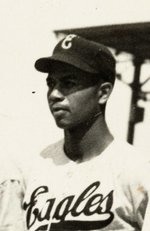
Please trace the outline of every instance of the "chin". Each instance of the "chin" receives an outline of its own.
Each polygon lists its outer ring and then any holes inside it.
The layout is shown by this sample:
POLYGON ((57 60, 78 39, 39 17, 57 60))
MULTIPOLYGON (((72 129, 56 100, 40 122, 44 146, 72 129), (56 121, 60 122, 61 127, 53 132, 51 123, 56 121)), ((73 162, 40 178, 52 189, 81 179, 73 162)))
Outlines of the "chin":
POLYGON ((64 129, 69 129, 70 125, 67 123, 63 121, 56 121, 56 124, 59 128, 64 129))
POLYGON ((71 129, 79 126, 81 124, 76 123, 72 123, 68 121, 60 120, 59 121, 57 120, 55 121, 57 126, 62 129, 66 130, 67 129, 71 129))
POLYGON ((60 128, 66 130, 76 129, 74 128, 78 129, 76 128, 81 128, 81 130, 83 126, 87 126, 87 122, 81 123, 71 123, 64 121, 56 121, 56 125, 60 128))

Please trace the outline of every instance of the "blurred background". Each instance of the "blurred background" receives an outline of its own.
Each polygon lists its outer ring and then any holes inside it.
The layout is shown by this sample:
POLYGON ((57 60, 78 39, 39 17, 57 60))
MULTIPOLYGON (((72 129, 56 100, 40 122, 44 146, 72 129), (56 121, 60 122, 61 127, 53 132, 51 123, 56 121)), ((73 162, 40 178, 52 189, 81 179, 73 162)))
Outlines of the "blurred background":
MULTIPOLYGON (((107 31, 107 26, 142 23, 142 31, 144 28, 144 24, 150 28, 149 24, 150 20, 150 4, 149 0, 125 0, 62 0, 28 0, 24 1, 18 0, 0 0, 0 26, 1 30, 0 41, 0 62, 1 62, 0 75, 0 155, 16 160, 19 164, 28 166, 33 163, 34 158, 38 155, 40 151, 63 136, 62 130, 57 128, 49 111, 46 98, 47 88, 45 80, 46 75, 38 72, 34 69, 34 61, 40 57, 51 55, 52 49, 62 35, 62 32, 72 29, 103 27, 103 31, 107 31)), ((116 56, 118 78, 112 95, 107 108, 107 121, 111 131, 117 137, 127 141, 128 134, 131 102, 132 94, 131 84, 134 79, 135 67, 133 64, 134 56, 126 52, 119 52, 112 47, 112 51, 116 56)), ((137 114, 140 121, 136 124, 134 133, 133 142, 134 146, 141 150, 150 154, 150 107, 149 94, 144 94, 137 100, 137 106, 144 109, 143 118, 139 110, 137 114)), ((150 63, 149 58, 142 60, 139 83, 145 83, 141 90, 149 93, 150 89, 150 81, 147 81, 150 76, 150 63)), ((145 33, 145 37, 141 37, 142 44, 148 40, 150 41, 149 35, 145 33)), ((119 34, 115 32, 111 33, 119 38, 119 34)), ((140 38, 140 33, 136 32, 140 38)), ((143 49, 139 50, 142 54, 143 49)), ((123 38, 124 35, 120 34, 123 38)))

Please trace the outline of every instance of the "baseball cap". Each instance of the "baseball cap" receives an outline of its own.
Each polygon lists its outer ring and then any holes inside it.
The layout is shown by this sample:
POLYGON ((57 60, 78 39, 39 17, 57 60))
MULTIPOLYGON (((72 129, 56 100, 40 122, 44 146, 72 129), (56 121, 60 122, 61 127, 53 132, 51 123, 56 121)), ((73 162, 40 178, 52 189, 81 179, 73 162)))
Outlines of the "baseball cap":
POLYGON ((80 36, 73 34, 69 34, 64 38, 60 41, 58 43, 55 47, 51 56, 49 57, 45 57, 38 59, 35 63, 35 67, 38 71, 46 73, 50 72, 52 67, 56 62, 60 62, 64 64, 68 64, 73 66, 83 71, 93 74, 103 73, 107 76, 111 78, 115 76, 115 68, 116 62, 114 57, 110 51, 105 45, 92 41, 86 39, 80 36))

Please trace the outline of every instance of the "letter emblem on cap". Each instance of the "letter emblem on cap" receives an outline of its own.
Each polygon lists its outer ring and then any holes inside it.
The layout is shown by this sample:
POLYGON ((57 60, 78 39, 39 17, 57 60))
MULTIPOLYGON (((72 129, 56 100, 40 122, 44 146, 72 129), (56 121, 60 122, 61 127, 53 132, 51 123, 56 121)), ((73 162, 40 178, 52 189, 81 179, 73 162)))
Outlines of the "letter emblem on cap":
POLYGON ((78 37, 76 35, 72 34, 71 34, 67 36, 66 37, 63 41, 61 45, 63 49, 70 49, 72 45, 72 40, 74 37, 78 37))

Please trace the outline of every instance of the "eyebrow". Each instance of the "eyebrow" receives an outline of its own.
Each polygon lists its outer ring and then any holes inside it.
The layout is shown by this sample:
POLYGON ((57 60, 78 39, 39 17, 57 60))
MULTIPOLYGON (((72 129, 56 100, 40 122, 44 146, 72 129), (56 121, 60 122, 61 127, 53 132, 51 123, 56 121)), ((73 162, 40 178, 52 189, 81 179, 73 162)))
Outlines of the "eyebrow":
MULTIPOLYGON (((77 79, 78 80, 79 79, 78 76, 73 75, 75 74, 65 74, 63 75, 64 74, 60 75, 61 78, 59 79, 67 79, 67 78, 76 80, 77 79)), ((46 80, 48 81, 50 79, 56 80, 54 79, 58 77, 51 75, 53 74, 48 74, 48 76, 46 80)))

